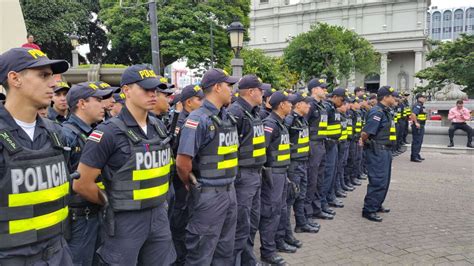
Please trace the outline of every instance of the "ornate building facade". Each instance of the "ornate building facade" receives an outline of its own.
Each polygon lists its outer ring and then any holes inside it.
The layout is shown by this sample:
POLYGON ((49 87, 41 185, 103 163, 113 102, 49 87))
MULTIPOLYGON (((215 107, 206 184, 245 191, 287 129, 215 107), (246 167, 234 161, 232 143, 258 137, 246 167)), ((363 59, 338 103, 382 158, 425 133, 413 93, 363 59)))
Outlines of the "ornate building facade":
POLYGON ((349 80, 341 82, 350 87, 364 86, 373 91, 384 85, 390 85, 400 91, 411 90, 420 82, 413 77, 416 72, 426 67, 425 56, 428 50, 427 43, 427 12, 432 0, 252 0, 250 35, 249 47, 263 49, 269 55, 280 56, 292 38, 301 33, 308 31, 313 24, 320 22, 341 26, 356 32, 372 43, 375 48, 381 55, 380 74, 367 76, 355 72, 349 80))

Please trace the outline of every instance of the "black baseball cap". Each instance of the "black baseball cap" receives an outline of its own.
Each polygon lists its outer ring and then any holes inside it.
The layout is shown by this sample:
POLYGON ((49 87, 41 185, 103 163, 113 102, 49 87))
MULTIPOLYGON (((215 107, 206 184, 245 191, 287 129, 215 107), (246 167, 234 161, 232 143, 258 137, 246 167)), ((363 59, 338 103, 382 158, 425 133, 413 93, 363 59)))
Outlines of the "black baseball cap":
POLYGON ((216 68, 211 68, 205 73, 201 81, 201 87, 205 89, 209 88, 218 83, 224 82, 228 83, 232 85, 238 82, 240 78, 233 76, 229 76, 229 74, 224 70, 216 68))
POLYGON ((117 103, 125 104, 125 99, 126 97, 124 93, 113 93, 113 95, 112 96, 117 103))
POLYGON ((389 86, 382 86, 377 92, 377 96, 378 98, 388 96, 390 95, 395 96, 394 93, 395 93, 395 89, 389 86))
POLYGON ((177 104, 177 103, 181 101, 181 93, 178 93, 173 95, 173 99, 171 100, 170 105, 173 106, 177 104))
POLYGON ((64 90, 68 91, 70 88, 69 84, 67 82, 61 81, 57 81, 55 88, 52 90, 56 93, 62 90, 64 90))
POLYGON ((204 98, 204 93, 200 86, 196 85, 189 85, 185 87, 184 87, 180 95, 180 100, 183 104, 187 99, 189 99, 195 96, 200 98, 204 98))
POLYGON ((318 87, 325 88, 329 87, 328 86, 328 84, 327 84, 325 79, 319 78, 314 78, 309 81, 307 87, 309 91, 311 91, 311 89, 318 87))
POLYGON ((68 92, 66 96, 67 103, 70 108, 76 105, 80 99, 86 99, 90 97, 95 97, 99 98, 104 99, 111 97, 113 93, 113 89, 102 89, 93 82, 84 82, 73 85, 68 92))
POLYGON ((238 83, 238 89, 241 90, 253 88, 257 88, 262 89, 262 84, 263 86, 262 80, 255 75, 246 75, 242 77, 238 83))
POLYGON ((418 100, 420 98, 426 98, 426 96, 420 93, 416 95, 416 100, 418 100))
POLYGON ((114 92, 112 93, 120 93, 121 89, 120 87, 111 86, 111 85, 105 82, 101 81, 97 81, 93 83, 95 83, 95 85, 96 85, 101 89, 110 89, 114 92))
POLYGON ((287 101, 289 101, 288 97, 288 93, 280 91, 277 91, 273 93, 271 99, 270 97, 269 103, 272 107, 273 108, 277 106, 282 102, 287 101))
POLYGON ((121 80, 121 86, 136 83, 141 87, 146 90, 156 90, 160 85, 163 89, 167 89, 166 84, 162 83, 159 78, 151 68, 148 65, 143 64, 139 65, 134 65, 127 68, 122 75, 121 80))
POLYGON ((343 97, 344 101, 348 101, 349 100, 348 95, 348 93, 346 89, 342 88, 336 88, 333 92, 328 95, 328 97, 336 96, 340 96, 343 97))
POLYGON ((174 92, 173 88, 175 88, 175 85, 168 82, 168 79, 164 77, 159 77, 160 81, 161 82, 166 86, 161 85, 157 87, 157 92, 159 92, 171 95, 171 94, 175 93, 174 92))
POLYGON ((0 55, 0 83, 3 83, 7 78, 8 73, 11 71, 19 72, 25 69, 28 69, 46 66, 50 66, 53 74, 58 74, 66 72, 69 68, 69 64, 64 60, 52 60, 48 58, 46 54, 41 51, 36 49, 26 48, 13 48, 0 55))
POLYGON ((263 83, 262 86, 263 93, 263 97, 267 97, 266 98, 270 97, 273 93, 277 91, 276 89, 272 88, 271 84, 267 83, 263 83))
POLYGON ((300 102, 304 101, 308 103, 313 99, 310 97, 308 97, 306 93, 296 93, 288 96, 288 100, 294 105, 298 103, 299 102, 300 102))

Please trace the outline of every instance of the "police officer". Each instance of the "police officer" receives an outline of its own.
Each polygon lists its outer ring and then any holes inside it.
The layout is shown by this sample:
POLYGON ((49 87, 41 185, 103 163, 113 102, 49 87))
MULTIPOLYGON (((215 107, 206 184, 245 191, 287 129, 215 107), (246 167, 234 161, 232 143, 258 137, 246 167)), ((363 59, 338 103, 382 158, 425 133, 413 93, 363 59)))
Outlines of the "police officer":
POLYGON ((411 108, 409 103, 408 100, 408 96, 411 94, 407 92, 406 92, 402 94, 403 111, 401 123, 402 137, 402 143, 405 144, 409 144, 406 138, 408 135, 408 130, 409 122, 408 122, 412 112, 411 113, 411 108))
POLYGON ((421 146, 422 146, 425 129, 425 124, 427 119, 427 115, 425 111, 424 104, 426 99, 424 95, 420 94, 416 94, 416 102, 412 108, 412 113, 410 117, 412 122, 412 137, 411 154, 410 158, 412 162, 420 163, 425 159, 420 156, 421 146))
POLYGON ((337 108, 339 108, 347 98, 345 89, 341 88, 337 88, 329 95, 328 100, 325 104, 328 117, 328 121, 326 133, 327 138, 325 142, 326 154, 325 158, 326 160, 324 174, 324 179, 319 191, 321 198, 321 207, 323 211, 332 215, 336 214, 335 210, 330 209, 329 205, 339 208, 344 207, 343 203, 334 196, 336 195, 330 195, 335 181, 335 173, 337 157, 338 152, 337 148, 338 141, 342 134, 341 121, 341 115, 337 108))
MULTIPOLYGON (((112 89, 101 90, 94 82, 84 82, 72 86, 68 92, 66 97, 69 107, 71 113, 67 121, 63 122, 63 132, 66 138, 68 145, 71 149, 70 159, 68 167, 71 173, 76 171, 80 157, 88 136, 93 130, 92 125, 102 121, 105 115, 105 103, 101 100, 110 98, 113 92, 112 89)), ((69 205, 71 228, 71 235, 68 240, 68 244, 71 250, 74 264, 81 265, 91 265, 96 248, 96 242, 98 235, 98 229, 99 225, 98 216, 100 205, 89 202, 85 200, 74 192, 69 205)))
POLYGON ((230 265, 233 260, 233 255, 237 217, 237 207, 235 189, 233 184, 237 173, 238 161, 238 147, 239 143, 237 129, 224 107, 229 104, 231 99, 232 85, 238 81, 237 77, 229 76, 225 71, 218 69, 210 69, 204 74, 201 85, 205 95, 205 100, 200 108, 190 113, 180 132, 180 140, 176 164, 179 176, 186 187, 190 189, 190 199, 188 207, 191 214, 186 230, 186 265, 230 265))
POLYGON ((396 144, 394 146, 392 153, 393 156, 397 156, 403 153, 402 146, 402 127, 401 123, 403 112, 403 103, 402 105, 400 94, 396 92, 393 94, 396 102, 396 104, 393 108, 394 114, 394 120, 396 128, 397 140, 396 144))
POLYGON ((113 96, 113 104, 110 110, 109 112, 108 110, 108 116, 110 117, 114 117, 118 115, 121 111, 125 104, 125 94, 124 94, 120 92, 118 93, 113 93, 112 98, 113 96))
POLYGON ((286 263, 282 257, 276 253, 277 245, 276 241, 279 237, 279 251, 296 253, 296 247, 286 244, 281 235, 276 236, 278 227, 286 228, 286 194, 287 171, 290 164, 290 143, 289 134, 283 120, 291 111, 292 106, 288 99, 287 93, 276 91, 271 97, 269 102, 272 107, 272 112, 264 121, 265 140, 267 148, 267 158, 264 169, 261 193, 261 215, 259 227, 261 243, 260 251, 262 262, 271 264, 282 265, 286 263))
POLYGON ((338 142, 338 152, 336 164, 335 183, 333 187, 333 192, 337 198, 345 198, 348 196, 342 186, 345 186, 344 179, 344 171, 347 164, 348 157, 349 153, 349 148, 350 142, 349 135, 352 135, 352 119, 348 111, 350 107, 349 101, 345 101, 337 110, 341 113, 341 135, 338 142))
MULTIPOLYGON (((107 120, 112 117, 109 115, 111 111, 114 106, 115 100, 116 99, 112 97, 108 97, 108 98, 103 99, 102 104, 104 105, 105 109, 105 116, 103 120, 103 121, 107 120)), ((97 86, 102 90, 111 90, 113 94, 114 93, 120 93, 121 88, 119 87, 113 87, 109 84, 105 82, 101 81, 94 82, 96 86, 97 86)))
MULTIPOLYGON (((172 211, 170 217, 170 223, 173 240, 177 254, 177 259, 174 265, 184 265, 186 256, 186 248, 185 244, 186 228, 189 218, 188 206, 186 200, 188 196, 188 191, 177 175, 173 179, 173 184, 175 192, 175 197, 172 211)), ((191 112, 201 107, 204 94, 200 86, 196 85, 189 85, 183 88, 182 92, 178 97, 182 104, 183 108, 179 115, 176 125, 175 133, 177 141, 176 140, 173 146, 173 154, 177 154, 180 132, 185 123, 185 121, 191 112)))
POLYGON ((228 111, 236 119, 240 145, 239 150, 239 169, 235 183, 238 210, 234 252, 235 260, 235 265, 255 265, 257 261, 253 251, 253 245, 260 218, 260 199, 261 175, 262 167, 266 160, 265 136, 263 128, 263 124, 258 114, 262 101, 262 82, 256 75, 246 75, 238 82, 239 95, 234 103, 229 107, 228 111))
POLYGON ((348 134, 349 148, 349 153, 346 166, 344 172, 344 184, 343 189, 347 191, 352 191, 356 188, 352 184, 352 180, 358 178, 361 174, 360 169, 361 153, 361 148, 358 144, 362 127, 362 115, 360 111, 360 99, 356 96, 349 98, 350 110, 348 110, 348 115, 350 118, 350 123, 352 126, 352 134, 348 134))
POLYGON ((259 112, 259 115, 262 120, 266 118, 272 111, 271 104, 270 106, 269 101, 273 93, 276 92, 276 89, 272 88, 271 84, 265 83, 264 82, 262 86, 263 94, 263 100, 262 105, 259 112))
POLYGON ((146 265, 161 264, 167 265, 172 263, 176 257, 172 241, 165 203, 169 185, 170 168, 172 159, 168 136, 163 124, 157 119, 147 114, 156 104, 156 89, 161 83, 154 72, 145 65, 134 65, 124 71, 121 81, 122 91, 126 96, 125 105, 120 114, 99 125, 89 136, 83 151, 78 168, 81 177, 73 183, 74 190, 87 201, 104 206, 102 231, 103 242, 97 252, 104 264, 129 265, 142 264, 146 265), (102 177, 106 196, 101 192, 95 182, 100 173, 102 177))
POLYGON ((312 99, 309 103, 310 105, 310 109, 306 118, 309 124, 310 146, 310 153, 308 161, 308 167, 307 174, 308 180, 307 187, 307 191, 305 199, 305 214, 308 221, 318 227, 318 224, 311 220, 312 218, 327 219, 333 219, 334 216, 323 211, 321 207, 321 200, 319 192, 319 189, 324 180, 325 158, 326 151, 325 146, 327 127, 327 111, 324 102, 327 92, 327 84, 324 79, 318 79, 316 78, 309 81, 307 87, 312 99))
POLYGON ((64 146, 66 142, 61 132, 60 126, 37 115, 37 110, 50 105, 56 83, 52 75, 65 72, 68 68, 68 63, 63 60, 50 60, 42 51, 26 48, 13 48, 0 55, 0 82, 8 94, 5 104, 0 104, 0 184, 0 208, 2 212, 0 220, 0 265, 72 265, 70 250, 63 236, 66 230, 66 221, 68 214, 68 197, 70 185, 64 146))
POLYGON ((301 247, 302 243, 293 236, 290 220, 292 207, 295 215, 295 233, 315 233, 319 232, 320 226, 307 219, 305 215, 304 208, 307 186, 307 175, 308 161, 310 150, 310 142, 309 127, 305 118, 308 114, 310 109, 310 103, 313 99, 305 94, 297 93, 289 97, 289 101, 292 103, 293 107, 292 113, 285 118, 285 125, 287 126, 290 136, 290 145, 291 161, 288 172, 289 183, 288 187, 286 227, 285 234, 285 242, 290 245, 297 247, 301 247))
POLYGON ((367 116, 367 120, 362 132, 359 145, 365 145, 369 183, 367 189, 367 193, 364 200, 364 204, 362 216, 370 221, 381 222, 383 219, 376 212, 381 212, 388 213, 390 210, 382 206, 387 194, 390 182, 392 157, 391 150, 396 141, 396 132, 394 132, 395 126, 393 119, 390 113, 390 108, 395 105, 395 100, 393 94, 395 90, 387 85, 379 89, 377 95, 378 104, 370 110, 367 116))
POLYGON ((51 121, 55 121, 59 123, 62 123, 67 120, 68 112, 68 105, 66 99, 66 95, 70 88, 66 82, 62 81, 58 81, 56 85, 54 90, 54 94, 52 100, 52 106, 48 107, 48 117, 51 121))
MULTIPOLYGON (((173 94, 173 90, 169 88, 169 87, 166 83, 162 83, 161 85, 157 87, 156 92, 156 98, 157 100, 155 105, 151 112, 163 121, 166 127, 167 126, 168 128, 169 122, 168 112, 170 107, 169 102, 169 96, 173 94)), ((167 79, 163 78, 159 81, 162 82, 166 80, 167 79)))

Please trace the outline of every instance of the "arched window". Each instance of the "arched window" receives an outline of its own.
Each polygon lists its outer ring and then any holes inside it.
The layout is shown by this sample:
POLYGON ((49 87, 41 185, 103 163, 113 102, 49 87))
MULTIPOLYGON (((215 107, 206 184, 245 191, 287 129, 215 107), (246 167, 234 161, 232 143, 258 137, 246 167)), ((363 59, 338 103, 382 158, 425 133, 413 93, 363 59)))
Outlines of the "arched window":
POLYGON ((431 14, 428 12, 426 16, 426 28, 428 33, 432 32, 431 31, 431 23, 430 25, 431 19, 431 14))
POLYGON ((433 13, 432 18, 432 39, 435 40, 440 40, 441 38, 441 13, 438 11, 437 11, 433 13))
POLYGON ((469 34, 473 34, 474 32, 474 8, 468 8, 466 12, 466 23, 465 32, 469 34))
POLYGON ((464 14, 463 10, 459 9, 457 9, 454 13, 454 27, 453 25, 454 36, 453 34, 454 39, 458 38, 460 34, 461 32, 462 34, 463 28, 464 14))
POLYGON ((443 17, 443 28, 442 39, 451 39, 452 23, 452 12, 448 10, 444 12, 443 17))

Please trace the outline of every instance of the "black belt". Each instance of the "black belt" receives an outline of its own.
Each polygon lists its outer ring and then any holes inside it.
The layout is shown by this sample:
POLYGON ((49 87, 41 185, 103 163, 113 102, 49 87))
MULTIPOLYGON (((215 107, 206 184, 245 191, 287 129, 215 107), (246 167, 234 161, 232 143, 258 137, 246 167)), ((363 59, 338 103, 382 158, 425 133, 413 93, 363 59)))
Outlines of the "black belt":
POLYGON ((69 207, 69 211, 71 216, 74 221, 76 217, 86 217, 87 220, 90 217, 88 216, 96 215, 100 210, 100 206, 96 205, 90 205, 92 206, 80 207, 69 207))
POLYGON ((374 147, 379 149, 386 150, 392 150, 393 148, 393 146, 391 145, 377 144, 373 144, 376 146, 374 147))
POLYGON ((201 187, 200 192, 203 193, 208 193, 215 192, 213 193, 229 191, 234 187, 233 183, 230 184, 222 186, 209 186, 201 187))
POLYGON ((44 260, 42 261, 47 261, 53 257, 53 255, 63 248, 62 240, 60 238, 59 240, 55 242, 50 246, 41 251, 40 253, 26 257, 27 256, 21 256, 5 259, 0 259, 0 265, 3 266, 8 266, 29 265, 34 264, 39 261, 44 260))

